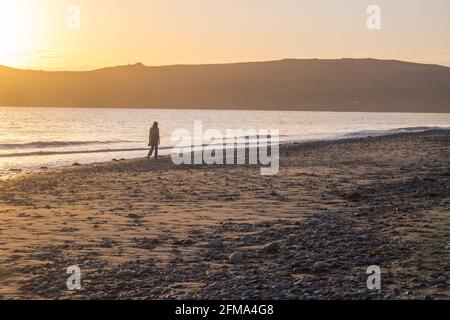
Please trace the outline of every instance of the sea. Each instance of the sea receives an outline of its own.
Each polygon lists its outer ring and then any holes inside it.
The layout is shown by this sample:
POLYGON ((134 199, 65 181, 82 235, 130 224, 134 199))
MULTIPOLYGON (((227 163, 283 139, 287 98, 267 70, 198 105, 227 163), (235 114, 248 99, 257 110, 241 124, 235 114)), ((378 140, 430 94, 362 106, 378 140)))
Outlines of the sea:
POLYGON ((227 130, 252 130, 258 133, 253 142, 259 139, 259 132, 279 130, 280 143, 287 143, 326 140, 333 140, 442 129, 450 129, 450 114, 414 113, 319 112, 273 111, 253 111, 150 109, 66 108, 30 108, 0 107, 0 179, 5 179, 19 173, 71 165, 75 163, 84 164, 146 157, 148 150, 148 135, 151 124, 156 121, 159 123, 161 139, 160 154, 171 154, 174 146, 180 144, 180 140, 173 139, 181 132, 192 135, 192 147, 202 148, 215 141, 201 140, 194 133, 194 128, 200 124, 203 131, 214 129, 225 134, 227 130))

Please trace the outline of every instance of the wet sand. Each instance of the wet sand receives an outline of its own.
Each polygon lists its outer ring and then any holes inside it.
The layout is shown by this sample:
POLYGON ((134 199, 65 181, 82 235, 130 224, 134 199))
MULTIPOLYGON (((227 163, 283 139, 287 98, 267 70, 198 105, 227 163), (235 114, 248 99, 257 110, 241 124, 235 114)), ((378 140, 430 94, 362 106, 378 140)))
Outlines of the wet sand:
POLYGON ((450 130, 351 140, 287 145, 281 147, 280 172, 275 176, 261 176, 258 166, 174 166, 168 157, 157 160, 140 159, 39 171, 0 182, 0 298, 63 299, 323 299, 450 299, 450 130), (77 264, 81 269, 82 290, 68 291, 66 268, 77 264), (377 264, 381 269, 381 290, 368 290, 366 268, 377 264))

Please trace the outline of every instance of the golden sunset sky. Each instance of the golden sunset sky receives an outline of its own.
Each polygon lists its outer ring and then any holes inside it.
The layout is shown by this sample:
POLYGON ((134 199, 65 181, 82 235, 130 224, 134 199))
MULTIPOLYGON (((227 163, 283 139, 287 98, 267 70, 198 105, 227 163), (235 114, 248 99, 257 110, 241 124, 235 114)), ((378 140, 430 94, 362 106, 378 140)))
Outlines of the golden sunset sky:
POLYGON ((393 59, 450 65, 450 0, 229 0, 0 0, 0 65, 34 69, 55 70, 86 70, 109 66, 141 62, 147 65, 190 64, 269 60, 285 58, 342 58, 344 54, 348 57, 368 57, 384 59, 393 59), (368 5, 377 4, 381 9, 381 30, 369 30, 366 25, 368 5), (70 4, 80 7, 80 29, 71 30, 67 25, 73 15, 70 4))

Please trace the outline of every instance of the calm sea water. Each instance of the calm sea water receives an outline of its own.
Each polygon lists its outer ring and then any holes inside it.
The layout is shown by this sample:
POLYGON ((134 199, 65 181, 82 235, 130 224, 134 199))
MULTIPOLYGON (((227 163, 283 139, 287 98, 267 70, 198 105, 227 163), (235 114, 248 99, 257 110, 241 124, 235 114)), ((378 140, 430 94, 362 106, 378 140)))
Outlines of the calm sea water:
POLYGON ((262 111, 224 111, 170 110, 112 109, 40 108, 0 108, 0 177, 5 177, 15 173, 17 169, 26 171, 44 167, 54 167, 82 163, 102 162, 117 159, 142 157, 146 155, 149 125, 154 121, 160 122, 162 154, 170 152, 171 148, 176 142, 171 140, 171 135, 174 130, 182 128, 193 132, 194 121, 202 119, 204 129, 213 128, 218 129, 225 133, 225 129, 280 129, 281 142, 316 140, 340 139, 351 137, 380 135, 398 132, 426 130, 430 128, 450 128, 450 114, 351 113, 262 111))

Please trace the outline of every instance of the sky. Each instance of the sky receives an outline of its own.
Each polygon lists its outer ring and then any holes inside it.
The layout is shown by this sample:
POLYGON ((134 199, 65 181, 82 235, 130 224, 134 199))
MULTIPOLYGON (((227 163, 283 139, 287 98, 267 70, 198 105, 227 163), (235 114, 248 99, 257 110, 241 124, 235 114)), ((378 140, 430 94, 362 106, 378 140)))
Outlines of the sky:
POLYGON ((444 0, 126 0, 0 0, 0 65, 31 69, 52 70, 89 70, 108 66, 132 64, 139 62, 149 65, 222 63, 273 60, 287 58, 367 58, 392 59, 445 65, 450 66, 450 0, 444 0), (367 22, 374 12, 366 13, 371 4, 380 7, 380 29, 368 29, 367 22))

